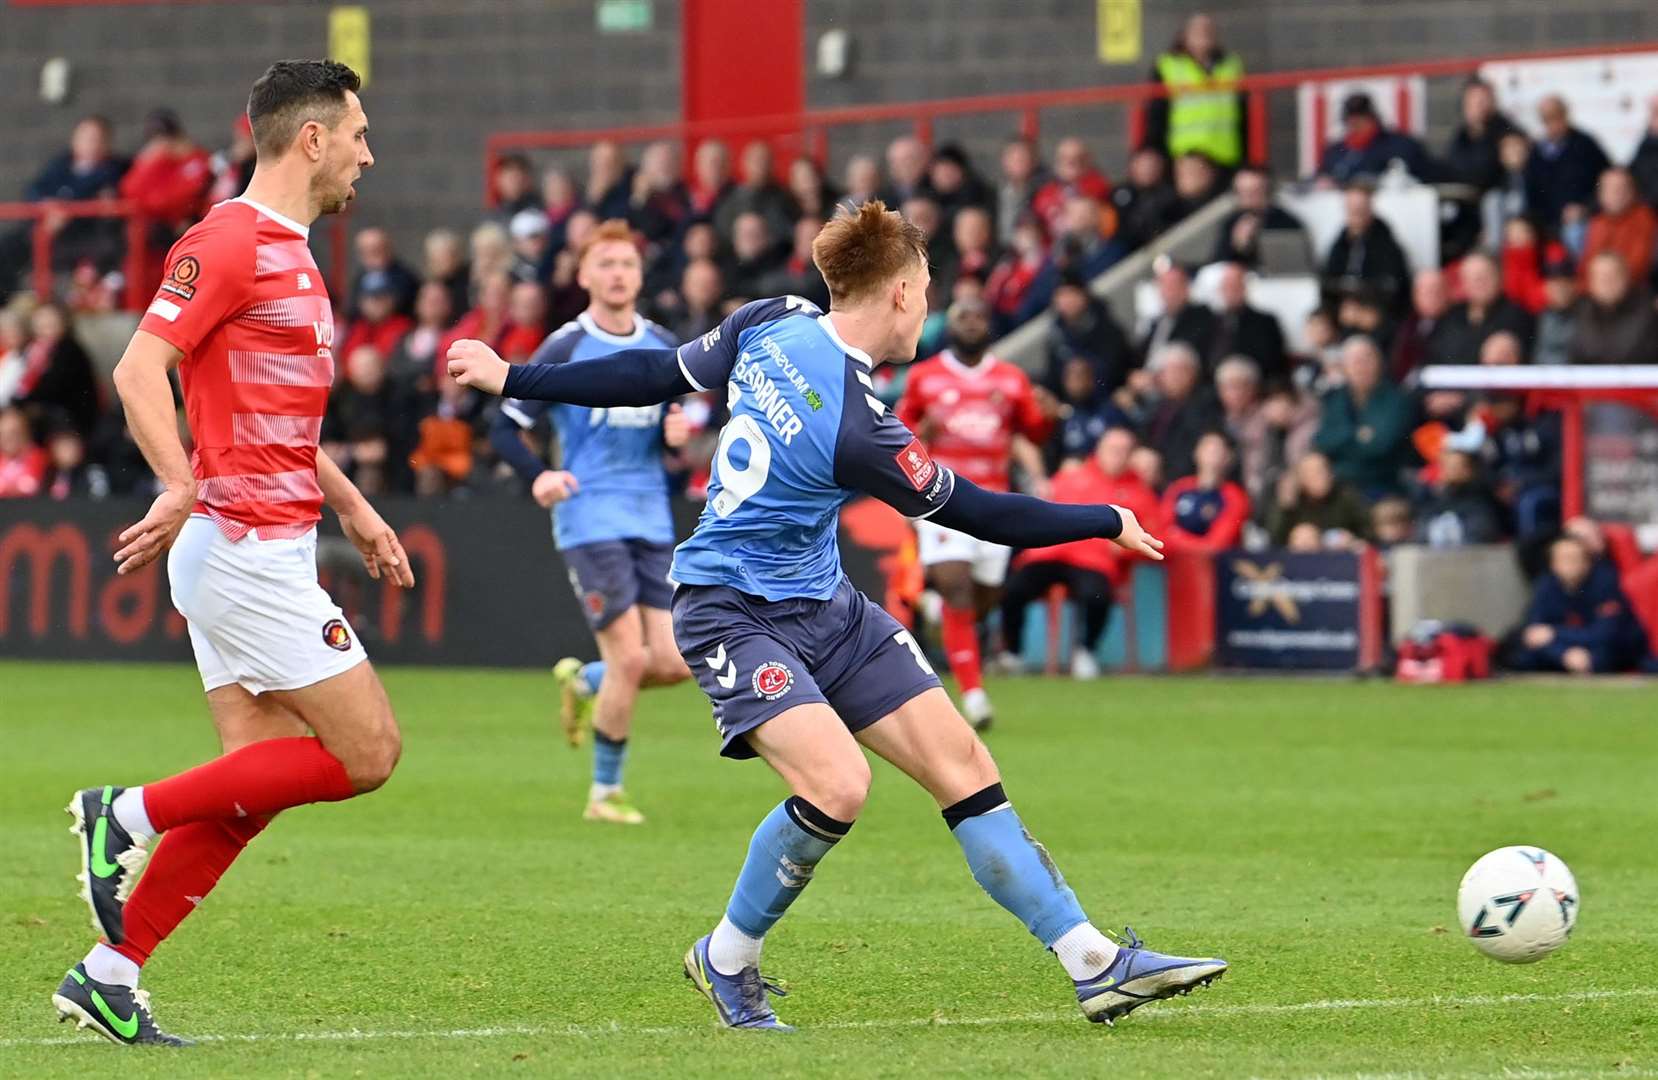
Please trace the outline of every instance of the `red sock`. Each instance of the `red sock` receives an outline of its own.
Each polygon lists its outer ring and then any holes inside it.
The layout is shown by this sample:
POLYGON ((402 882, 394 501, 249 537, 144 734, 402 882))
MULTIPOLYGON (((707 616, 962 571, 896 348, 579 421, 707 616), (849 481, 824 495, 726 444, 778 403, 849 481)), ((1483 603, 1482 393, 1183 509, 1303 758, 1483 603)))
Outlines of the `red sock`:
POLYGON ((982 688, 981 664, 976 613, 972 608, 945 607, 942 618, 942 640, 951 669, 963 692, 982 688))
POLYGON ((143 786, 143 802, 150 822, 158 834, 188 822, 267 816, 287 808, 316 802, 341 801, 356 794, 344 766, 313 737, 292 737, 256 742, 170 778, 143 786))
POLYGON ((168 831, 158 844, 122 913, 126 940, 113 948, 141 967, 156 947, 189 915, 217 883, 222 874, 271 819, 263 816, 192 822, 168 831))

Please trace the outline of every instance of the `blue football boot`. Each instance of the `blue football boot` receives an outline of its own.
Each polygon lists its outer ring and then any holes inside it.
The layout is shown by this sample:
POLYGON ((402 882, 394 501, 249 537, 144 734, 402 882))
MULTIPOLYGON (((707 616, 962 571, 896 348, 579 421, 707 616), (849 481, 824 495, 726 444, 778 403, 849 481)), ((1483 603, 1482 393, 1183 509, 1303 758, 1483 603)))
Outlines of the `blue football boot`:
POLYGON ((736 1029, 793 1032, 794 1028, 781 1022, 769 1002, 769 995, 786 996, 786 992, 776 984, 762 977, 757 966, 746 967, 734 977, 719 973, 707 957, 711 935, 705 935, 694 944, 684 957, 685 974, 695 988, 714 1005, 720 1021, 724 1026, 736 1029))
POLYGON ((1194 989, 1212 983, 1228 970, 1227 962, 1217 958, 1188 958, 1161 954, 1148 949, 1131 928, 1125 928, 1125 938, 1114 961, 1097 977, 1075 982, 1075 989, 1081 1009, 1090 1021, 1111 1024, 1147 1002, 1188 994, 1194 989))

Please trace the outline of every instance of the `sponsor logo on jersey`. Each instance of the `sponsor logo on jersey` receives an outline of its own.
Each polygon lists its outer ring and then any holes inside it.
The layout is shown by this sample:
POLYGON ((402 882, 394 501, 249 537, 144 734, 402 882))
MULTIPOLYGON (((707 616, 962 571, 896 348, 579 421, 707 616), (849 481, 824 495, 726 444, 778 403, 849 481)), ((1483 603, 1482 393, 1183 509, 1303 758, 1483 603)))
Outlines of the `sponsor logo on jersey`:
POLYGON ((719 342, 721 335, 721 329, 717 327, 703 335, 700 340, 704 351, 710 351, 719 342))
POLYGON ((190 300, 195 294, 194 282, 200 277, 200 262, 193 256, 187 256, 181 258, 175 263, 161 289, 184 300, 190 300))
POLYGON ((762 413, 786 445, 792 445, 792 438, 803 430, 803 422, 772 379, 744 352, 740 354, 732 371, 730 386, 735 394, 745 389, 750 393, 754 407, 762 413))
POLYGON ((926 490, 928 486, 938 475, 938 469, 928 455, 919 438, 912 438, 911 442, 897 454, 895 459, 900 469, 918 493, 926 490))
MULTIPOLYGON (((814 390, 779 345, 771 337, 761 338, 760 347, 776 365, 784 376, 809 403, 817 396, 814 390)), ((818 404, 813 406, 814 410, 821 407, 821 399, 818 397, 818 404)))
POLYGON ((817 411, 821 410, 823 406, 823 402, 820 396, 814 389, 808 388, 805 392, 804 397, 806 402, 813 411, 817 411))
POLYGON ((794 680, 792 672, 787 666, 777 661, 768 661, 756 667, 751 680, 755 695, 768 701, 774 701, 786 694, 792 687, 794 680))
POLYGON ((344 622, 338 619, 332 619, 325 623, 322 629, 322 638, 325 644, 338 651, 345 652, 349 651, 352 646, 350 633, 344 622))
POLYGON ((304 272, 299 272, 297 276, 297 288, 301 290, 307 290, 312 288, 312 281, 308 273, 304 272))

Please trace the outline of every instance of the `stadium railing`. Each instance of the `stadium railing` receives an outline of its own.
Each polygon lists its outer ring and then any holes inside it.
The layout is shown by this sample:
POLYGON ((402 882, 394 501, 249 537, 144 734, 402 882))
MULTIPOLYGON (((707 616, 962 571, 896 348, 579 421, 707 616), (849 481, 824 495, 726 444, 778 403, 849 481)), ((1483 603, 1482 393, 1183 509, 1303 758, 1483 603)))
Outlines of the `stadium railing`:
MULTIPOLYGON (((485 140, 483 183, 485 205, 493 206, 494 196, 490 180, 502 156, 515 151, 580 149, 601 141, 629 144, 667 140, 689 145, 703 139, 793 139, 796 151, 826 164, 829 132, 837 128, 874 122, 908 122, 917 137, 930 146, 937 121, 952 117, 1003 113, 1016 115, 1018 133, 1033 140, 1041 134, 1043 112, 1057 108, 1112 106, 1128 109, 1126 128, 1131 146, 1138 145, 1144 134, 1144 108, 1148 102, 1169 96, 1169 89, 1160 83, 1140 83, 807 110, 802 113, 715 121, 673 122, 575 130, 555 129, 492 132, 485 140)), ((1230 85, 1246 95, 1249 149, 1254 164, 1266 164, 1269 139, 1268 94, 1295 90, 1303 84, 1401 76, 1452 77, 1474 74, 1483 64, 1625 54, 1658 50, 1658 42, 1643 41, 1434 59, 1361 66, 1304 69, 1249 75, 1230 85)))

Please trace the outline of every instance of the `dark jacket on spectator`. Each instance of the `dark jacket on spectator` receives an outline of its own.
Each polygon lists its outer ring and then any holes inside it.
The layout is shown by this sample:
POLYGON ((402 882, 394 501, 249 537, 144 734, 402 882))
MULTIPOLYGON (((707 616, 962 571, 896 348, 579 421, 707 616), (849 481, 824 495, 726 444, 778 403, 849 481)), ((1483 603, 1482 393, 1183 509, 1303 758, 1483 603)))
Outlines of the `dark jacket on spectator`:
POLYGON ((1238 262, 1255 269, 1261 262, 1260 236, 1267 231, 1292 232, 1305 236, 1305 230, 1301 221, 1288 211, 1276 205, 1271 205, 1264 211, 1236 210, 1223 219, 1211 261, 1238 262), (1250 215, 1256 215, 1262 219, 1255 233, 1253 242, 1241 248, 1234 243, 1233 234, 1239 221, 1250 215))
POLYGON ((1199 386, 1183 401, 1153 400, 1140 416, 1141 440, 1158 451, 1163 458, 1165 478, 1171 481, 1195 474, 1194 450, 1201 437, 1210 432, 1224 429, 1224 417, 1217 399, 1207 387, 1199 386))
POLYGON ((118 157, 111 157, 84 171, 76 171, 71 153, 66 151, 51 160, 25 189, 25 197, 28 201, 59 200, 85 200, 94 199, 106 194, 114 195, 121 179, 129 166, 129 160, 118 157))
POLYGON ((1166 182, 1150 187, 1141 188, 1125 183, 1112 189, 1110 201, 1117 214, 1117 230, 1114 236, 1131 250, 1141 247, 1179 220, 1179 199, 1172 185, 1166 182))
POLYGON ((1564 652, 1578 646, 1589 651, 1595 672, 1628 671, 1648 652, 1648 640, 1609 563, 1598 564, 1576 592, 1569 592, 1559 578, 1547 572, 1538 580, 1523 626, 1541 624, 1554 628, 1554 640, 1540 649, 1522 649, 1513 658, 1514 666, 1529 670, 1562 669, 1564 652))
POLYGON ((1396 331, 1391 350, 1390 375, 1395 382, 1402 384, 1409 375, 1417 369, 1428 364, 1439 362, 1436 358, 1445 355, 1448 350, 1445 342, 1451 333, 1447 324, 1447 316, 1429 319, 1412 315, 1403 320, 1396 331))
POLYGON ((1366 538, 1369 530, 1369 517, 1363 500, 1351 486, 1337 482, 1323 499, 1314 500, 1302 493, 1292 507, 1284 507, 1275 503, 1267 513, 1265 525, 1276 545, 1283 546, 1294 529, 1304 523, 1314 524, 1322 534, 1339 528, 1360 539, 1366 538))
POLYGON ((1503 330, 1518 336, 1524 350, 1529 353, 1535 333, 1535 321, 1530 314, 1506 298, 1500 297, 1484 313, 1477 322, 1469 304, 1465 302, 1452 306, 1440 321, 1428 354, 1428 362, 1435 364, 1473 364, 1478 362, 1480 350, 1487 338, 1503 330))
POLYGON ((1092 455, 1105 432, 1112 427, 1133 427, 1130 418, 1112 402, 1107 394, 1100 392, 1083 402, 1066 401, 1061 408, 1061 415, 1054 435, 1044 447, 1045 459, 1050 472, 1056 470, 1062 461, 1072 459, 1087 459, 1092 455))
POLYGON ((1482 193, 1495 187, 1502 181, 1503 169, 1499 155, 1499 145, 1503 137, 1516 128, 1502 112, 1491 116, 1483 132, 1475 136, 1466 123, 1459 125, 1447 145, 1443 161, 1442 178, 1447 181, 1469 185, 1476 188, 1482 193))
POLYGON ((1287 384, 1289 372, 1282 329, 1276 316, 1245 305, 1235 312, 1224 310, 1216 312, 1216 326, 1204 368, 1212 374, 1219 363, 1228 357, 1241 354, 1252 359, 1259 365, 1264 381, 1269 384, 1287 384))
POLYGON ((1378 217, 1374 219, 1364 233, 1354 238, 1344 227, 1329 251, 1324 268, 1324 284, 1327 289, 1340 289, 1355 280, 1368 284, 1381 293, 1390 309, 1395 308, 1403 295, 1409 276, 1409 267, 1403 251, 1388 225, 1378 217))
POLYGON ((1400 132, 1384 129, 1363 146, 1353 145, 1344 140, 1333 143, 1326 148, 1317 173, 1342 183, 1361 177, 1380 177, 1395 158, 1401 161, 1411 176, 1424 180, 1433 180, 1433 166, 1420 142, 1400 132))
POLYGON ((1592 208, 1599 176, 1611 163, 1594 137, 1572 127, 1558 147, 1551 147, 1541 139, 1534 144, 1525 169, 1527 209, 1548 227, 1559 226, 1565 205, 1577 204, 1587 209, 1592 208))
POLYGON ((1206 305, 1189 301, 1181 310, 1173 314, 1165 313, 1154 321, 1140 347, 1140 362, 1142 366, 1151 359, 1151 355, 1158 348, 1175 340, 1191 345, 1201 358, 1208 357, 1217 326, 1215 312, 1206 305))
POLYGON ((1496 543, 1503 538, 1502 516, 1491 491, 1483 482, 1476 481, 1465 485, 1444 485, 1432 491, 1417 510, 1414 537, 1417 542, 1437 547, 1459 547, 1464 545, 1496 543))
POLYGON ((1412 401, 1391 382, 1384 380, 1377 385, 1361 408, 1345 385, 1323 394, 1320 426, 1314 438, 1314 447, 1327 456, 1337 477, 1362 489, 1369 496, 1399 490, 1401 471, 1413 455, 1409 439, 1412 416, 1412 401))
MULTIPOLYGON (((41 415, 66 418, 83 438, 90 439, 99 417, 102 402, 90 355, 73 335, 69 333, 53 346, 44 370, 17 402, 38 419, 41 415)), ((38 344, 28 348, 40 348, 38 344)))
POLYGON ((1047 367, 1041 383, 1058 396, 1063 393, 1063 367, 1074 355, 1087 358, 1095 369, 1095 385, 1103 393, 1109 394, 1121 386, 1130 370, 1137 366, 1135 355, 1126 335, 1103 302, 1093 296, 1080 318, 1073 323, 1055 317, 1048 332, 1047 367))
POLYGON ((1654 309, 1651 297, 1644 289, 1632 288, 1622 302, 1610 308, 1602 308, 1586 297, 1579 300, 1575 317, 1575 324, 1568 355, 1572 364, 1649 364, 1658 362, 1658 313, 1654 309))
POLYGON ((1658 206, 1658 134, 1649 131, 1639 144, 1629 167, 1634 178, 1641 198, 1650 205, 1658 206))

